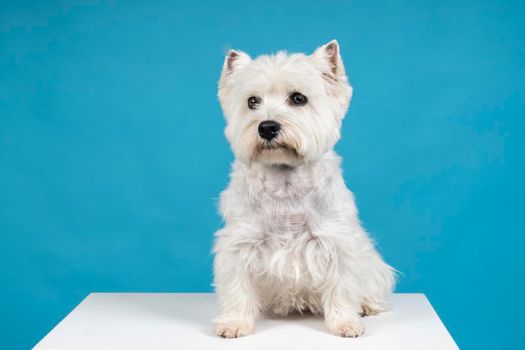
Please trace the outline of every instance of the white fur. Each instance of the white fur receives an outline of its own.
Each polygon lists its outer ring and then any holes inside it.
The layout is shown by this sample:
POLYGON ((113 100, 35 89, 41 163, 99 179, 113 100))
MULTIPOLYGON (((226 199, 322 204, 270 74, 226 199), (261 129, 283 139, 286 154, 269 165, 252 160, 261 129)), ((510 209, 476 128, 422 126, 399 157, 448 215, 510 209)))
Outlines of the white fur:
POLYGON ((341 122, 348 108, 352 90, 347 80, 337 42, 333 41, 316 50, 312 55, 278 53, 253 59, 243 52, 230 51, 226 58, 219 86, 219 98, 227 121, 226 134, 236 157, 229 186, 221 195, 221 210, 226 226, 216 234, 214 273, 214 282, 220 305, 220 313, 215 321, 217 334, 226 337, 237 337, 253 332, 258 311, 266 310, 279 314, 308 311, 324 315, 326 324, 335 334, 353 337, 360 335, 364 330, 359 314, 374 314, 388 309, 387 299, 394 285, 394 272, 382 259, 359 221, 353 195, 346 187, 340 169, 340 158, 331 150, 339 138, 341 122), (263 140, 256 129, 262 120, 275 120, 283 126, 279 134, 271 143, 263 140), (300 92, 309 98, 306 106, 294 106, 287 101, 291 92, 300 92), (249 109, 247 101, 250 96, 258 96, 262 101, 256 110, 249 109))

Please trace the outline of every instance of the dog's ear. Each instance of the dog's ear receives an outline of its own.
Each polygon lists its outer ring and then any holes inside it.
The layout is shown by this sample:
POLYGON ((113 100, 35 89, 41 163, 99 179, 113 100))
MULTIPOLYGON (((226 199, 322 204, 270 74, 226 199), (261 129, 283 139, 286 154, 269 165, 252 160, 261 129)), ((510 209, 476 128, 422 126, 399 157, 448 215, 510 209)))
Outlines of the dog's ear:
POLYGON ((251 57, 247 54, 241 51, 237 50, 229 50, 225 58, 221 75, 218 86, 219 87, 218 92, 219 99, 225 115, 229 115, 227 109, 229 109, 228 105, 226 102, 231 91, 232 84, 229 78, 231 74, 245 65, 251 61, 251 57))
POLYGON ((333 78, 343 77, 346 75, 344 67, 340 53, 340 48, 338 43, 335 39, 316 49, 314 53, 310 57, 314 60, 319 64, 320 64, 325 74, 329 74, 333 78))
POLYGON ((224 77, 251 61, 251 59, 249 55, 241 51, 237 50, 229 50, 225 58, 222 73, 222 77, 224 77))
POLYGON ((338 43, 335 39, 316 49, 313 54, 309 58, 312 63, 320 69, 322 76, 326 83, 329 94, 336 97, 345 110, 347 109, 351 98, 353 90, 348 81, 342 59, 340 53, 340 48, 338 43))

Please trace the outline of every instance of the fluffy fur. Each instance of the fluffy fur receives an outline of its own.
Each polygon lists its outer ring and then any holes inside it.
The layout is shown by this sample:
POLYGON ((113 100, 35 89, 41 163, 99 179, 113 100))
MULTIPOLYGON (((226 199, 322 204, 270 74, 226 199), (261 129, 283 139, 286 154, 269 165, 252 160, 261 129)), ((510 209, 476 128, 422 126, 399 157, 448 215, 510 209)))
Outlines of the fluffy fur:
POLYGON ((340 159, 332 149, 340 136, 341 122, 349 106, 352 90, 348 82, 337 42, 333 41, 316 50, 312 55, 279 53, 253 59, 243 52, 231 50, 226 57, 219 85, 219 99, 227 121, 225 133, 236 157, 229 186, 221 195, 220 209, 225 221, 225 227, 216 233, 214 273, 214 283, 219 300, 220 313, 215 320, 217 334, 223 337, 238 337, 254 331, 256 315, 261 311, 270 311, 280 315, 305 311, 322 314, 329 329, 337 335, 354 338, 364 332, 361 315, 375 314, 388 309, 387 299, 394 285, 394 271, 382 259, 359 221, 353 195, 346 187, 340 169, 340 159), (270 120, 280 123, 281 129, 276 137, 268 142, 258 134, 259 122, 270 120), (290 103, 290 97, 295 91, 307 96, 308 101, 303 107, 290 103), (256 109, 249 109, 247 102, 250 96, 257 96, 260 102, 256 109))

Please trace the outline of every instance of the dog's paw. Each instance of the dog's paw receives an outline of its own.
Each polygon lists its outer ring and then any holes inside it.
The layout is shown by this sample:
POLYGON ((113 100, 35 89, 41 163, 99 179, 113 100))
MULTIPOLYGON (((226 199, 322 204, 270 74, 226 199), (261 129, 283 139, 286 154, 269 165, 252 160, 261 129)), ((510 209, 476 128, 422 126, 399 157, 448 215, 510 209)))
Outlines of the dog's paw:
POLYGON ((254 331, 254 324, 251 322, 233 322, 235 323, 221 324, 217 324, 215 329, 215 333, 219 336, 223 338, 236 338, 250 334, 254 331))
POLYGON ((330 330, 336 335, 343 337, 348 337, 355 338, 363 334, 365 329, 364 325, 361 322, 355 321, 353 322, 344 322, 340 324, 330 327, 330 330))

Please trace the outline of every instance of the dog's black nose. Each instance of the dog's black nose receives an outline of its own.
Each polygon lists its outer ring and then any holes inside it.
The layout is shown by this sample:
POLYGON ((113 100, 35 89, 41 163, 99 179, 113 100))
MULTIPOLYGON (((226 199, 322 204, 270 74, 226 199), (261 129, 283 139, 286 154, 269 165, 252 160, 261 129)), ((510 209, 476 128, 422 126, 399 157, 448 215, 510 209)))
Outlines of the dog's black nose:
POLYGON ((268 140, 268 141, 276 137, 281 127, 279 123, 276 122, 271 120, 267 120, 260 123, 258 127, 258 132, 260 136, 264 139, 268 140))

